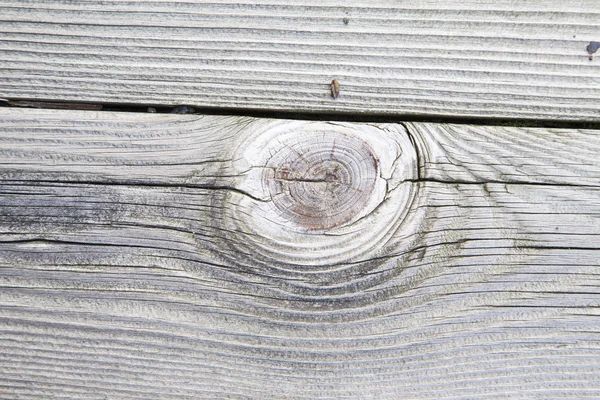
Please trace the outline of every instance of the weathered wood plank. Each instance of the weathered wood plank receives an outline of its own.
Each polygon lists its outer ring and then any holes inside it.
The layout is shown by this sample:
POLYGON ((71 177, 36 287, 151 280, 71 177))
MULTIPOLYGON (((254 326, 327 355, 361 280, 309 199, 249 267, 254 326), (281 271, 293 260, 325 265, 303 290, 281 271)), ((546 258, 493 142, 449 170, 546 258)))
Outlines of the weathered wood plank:
MULTIPOLYGON (((3 109, 0 115, 0 393, 7 398, 393 398, 596 398, 600 396, 600 191, 597 131, 417 124, 358 124, 269 120, 246 118, 3 109), (296 193, 296 201, 322 192, 324 207, 335 207, 345 219, 327 219, 329 226, 319 228, 276 206, 276 194, 296 193), (376 202, 353 196, 346 188, 378 186, 378 177, 386 181, 385 194, 371 190, 376 202), (290 163, 298 153, 316 167, 302 176, 290 163), (335 204, 337 194, 369 210, 364 216, 344 199, 335 204), (372 154, 376 160, 376 174, 368 165, 372 154)), ((307 201, 316 213, 325 210, 307 201)))
POLYGON ((292 2, 286 0, 244 3, 237 1, 105 1, 101 2, 49 0, 1 0, 0 5, 0 96, 8 98, 147 104, 189 104, 201 107, 227 107, 266 110, 435 116, 600 121, 600 60, 588 60, 587 45, 600 39, 600 4, 594 0, 558 0, 546 1, 486 0, 431 2, 350 1, 292 2), (331 99, 329 85, 333 78, 340 81, 340 97, 331 99))

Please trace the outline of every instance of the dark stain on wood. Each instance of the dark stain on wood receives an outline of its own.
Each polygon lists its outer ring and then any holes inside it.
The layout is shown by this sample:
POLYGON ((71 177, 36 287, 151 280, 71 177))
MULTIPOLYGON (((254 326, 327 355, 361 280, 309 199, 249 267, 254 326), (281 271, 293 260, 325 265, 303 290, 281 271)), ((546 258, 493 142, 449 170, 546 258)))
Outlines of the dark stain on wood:
POLYGON ((600 47, 600 42, 595 41, 591 41, 588 45, 586 49, 590 56, 589 57, 589 61, 593 60, 593 54, 597 52, 600 47))

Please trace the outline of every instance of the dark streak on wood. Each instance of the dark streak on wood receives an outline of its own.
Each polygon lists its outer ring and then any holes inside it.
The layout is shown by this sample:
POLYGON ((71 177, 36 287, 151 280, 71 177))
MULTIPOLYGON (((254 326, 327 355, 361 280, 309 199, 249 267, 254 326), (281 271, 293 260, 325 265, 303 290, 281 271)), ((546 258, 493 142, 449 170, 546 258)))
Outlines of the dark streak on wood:
POLYGON ((10 106, 21 107, 37 108, 44 109, 53 109, 76 110, 83 110, 98 111, 102 110, 103 106, 99 104, 93 104, 70 102, 58 102, 36 101, 13 101, 9 100, 5 103, 10 106))

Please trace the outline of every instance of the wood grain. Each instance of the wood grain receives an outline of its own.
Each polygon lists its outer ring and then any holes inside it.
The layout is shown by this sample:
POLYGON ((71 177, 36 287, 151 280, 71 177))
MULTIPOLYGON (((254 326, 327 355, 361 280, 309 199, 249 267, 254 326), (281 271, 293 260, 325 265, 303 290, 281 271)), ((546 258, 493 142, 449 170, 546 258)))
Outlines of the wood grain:
POLYGON ((589 60, 588 43, 600 40, 600 4, 594 0, 553 0, 549 1, 483 0, 432 2, 349 1, 331 0, 316 2, 279 0, 243 2, 235 1, 121 1, 1 0, 0 5, 0 97, 15 99, 170 105, 187 104, 199 107, 220 107, 258 110, 445 117, 516 118, 573 121, 600 121, 600 59, 589 60), (339 98, 331 98, 330 82, 339 80, 339 98))
MULTIPOLYGON (((420 124, 361 124, 291 121, 232 117, 2 109, 0 121, 0 398, 176 399, 219 398, 421 398, 598 398, 600 394, 600 193, 597 131, 420 124), (333 159, 345 161, 352 175, 351 151, 357 144, 372 151, 388 184, 383 201, 375 190, 376 206, 365 201, 366 215, 316 231, 268 204, 274 201, 262 191, 273 183, 254 172, 295 154, 320 154, 314 165, 333 159), (347 244, 358 233, 371 239, 347 244), (350 138, 331 147, 330 137, 350 138), (281 251, 296 255, 282 260, 281 251)), ((300 175, 312 194, 328 177, 300 175)))

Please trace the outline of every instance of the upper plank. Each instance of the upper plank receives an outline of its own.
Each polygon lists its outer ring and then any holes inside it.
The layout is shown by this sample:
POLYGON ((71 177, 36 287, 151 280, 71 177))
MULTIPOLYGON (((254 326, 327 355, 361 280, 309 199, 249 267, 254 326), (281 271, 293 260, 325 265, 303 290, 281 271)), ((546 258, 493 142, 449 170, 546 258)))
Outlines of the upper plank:
POLYGON ((191 1, 117 1, 1 0, 0 5, 0 98, 90 102, 177 105, 280 111, 382 114, 401 116, 431 116, 600 121, 600 60, 590 60, 586 48, 590 41, 600 40, 600 3, 594 0, 513 1, 505 0, 422 2, 376 0, 367 3, 355 0, 241 2, 228 0, 215 2, 191 1), (329 86, 333 79, 339 80, 339 96, 333 100, 329 86))

